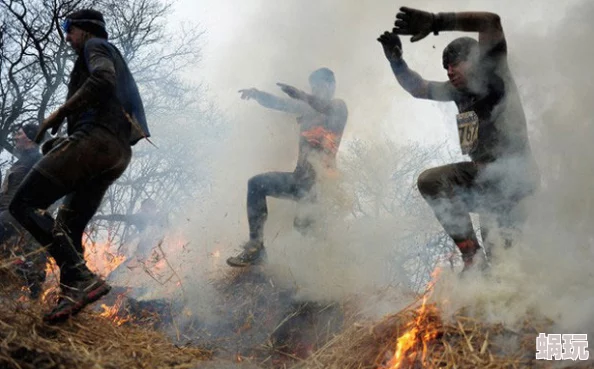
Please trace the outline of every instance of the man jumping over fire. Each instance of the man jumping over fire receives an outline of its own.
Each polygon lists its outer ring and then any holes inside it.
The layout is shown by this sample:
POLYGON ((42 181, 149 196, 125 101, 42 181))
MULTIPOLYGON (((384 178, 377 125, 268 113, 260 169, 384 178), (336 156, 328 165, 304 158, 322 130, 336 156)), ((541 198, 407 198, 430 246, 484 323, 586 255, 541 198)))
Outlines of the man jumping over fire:
POLYGON ((347 107, 343 100, 333 98, 336 84, 334 74, 330 69, 322 68, 311 73, 309 80, 312 92, 308 94, 291 86, 279 83, 279 88, 293 99, 280 98, 253 88, 240 91, 242 99, 254 99, 261 105, 268 108, 298 115, 297 120, 300 126, 299 156, 294 172, 273 172, 257 175, 248 180, 247 210, 250 234, 250 240, 243 246, 244 250, 238 255, 227 260, 228 265, 235 267, 242 267, 260 263, 264 258, 263 231, 268 212, 266 200, 267 196, 297 200, 312 201, 316 198, 313 190, 316 181, 320 181, 321 171, 331 171, 335 166, 335 161, 348 115, 347 107))
MULTIPOLYGON (((471 222, 469 212, 479 212, 482 224, 484 214, 493 214, 508 248, 511 244, 511 234, 519 230, 524 218, 519 202, 537 189, 539 180, 538 170, 532 155, 529 143, 525 116, 517 88, 507 64, 507 47, 499 15, 483 12, 441 13, 435 14, 402 6, 396 17, 395 26, 392 32, 386 32, 378 38, 399 84, 414 97, 439 101, 454 101, 458 109, 457 121, 462 154, 468 154, 471 160, 447 165, 427 170, 418 177, 419 191, 432 208, 438 220, 460 250, 464 263, 464 271, 478 264, 485 266, 481 253, 479 263, 474 257, 481 248, 471 222), (447 70, 448 82, 427 81, 408 67, 402 56, 402 46, 398 35, 412 35, 411 42, 419 41, 432 32, 436 35, 442 31, 478 32, 478 41, 469 37, 456 38, 444 49, 442 58, 443 68, 447 70)), ((481 224, 483 239, 488 239, 485 227, 481 224)), ((491 249, 487 247, 487 256, 491 256, 491 249)))
POLYGON ((103 16, 99 11, 85 9, 70 14, 62 25, 68 41, 78 55, 71 73, 66 102, 43 121, 36 138, 37 143, 42 140, 47 130, 57 133, 63 120, 67 118, 67 138, 55 144, 33 168, 21 185, 9 206, 10 212, 42 245, 46 246, 60 269, 61 294, 57 306, 43 318, 48 322, 55 323, 76 314, 87 305, 99 299, 110 291, 110 286, 89 270, 83 257, 82 235, 87 224, 96 211, 107 189, 126 170, 131 158, 131 146, 144 137, 149 136, 142 102, 135 82, 119 50, 107 41, 108 36, 103 16), (50 205, 66 195, 55 220, 44 210, 50 205))

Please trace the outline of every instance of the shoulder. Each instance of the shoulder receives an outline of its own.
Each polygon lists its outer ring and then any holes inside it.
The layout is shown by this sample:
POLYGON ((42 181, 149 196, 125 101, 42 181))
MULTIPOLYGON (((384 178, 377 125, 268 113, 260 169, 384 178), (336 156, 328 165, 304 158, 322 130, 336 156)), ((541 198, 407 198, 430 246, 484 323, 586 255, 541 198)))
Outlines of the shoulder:
POLYGON ((84 49, 84 55, 87 60, 91 55, 98 55, 112 57, 114 56, 114 46, 106 40, 101 38, 93 37, 85 42, 84 49))
POLYGON ((343 99, 333 99, 331 103, 332 109, 335 111, 347 113, 347 106, 343 99))
POLYGON ((97 48, 108 48, 110 47, 110 43, 106 40, 101 38, 95 37, 93 37, 86 41, 84 46, 85 50, 97 48))
POLYGON ((31 164, 36 162, 42 158, 42 154, 40 153, 39 149, 29 150, 25 152, 21 159, 23 161, 27 163, 27 164, 31 164))

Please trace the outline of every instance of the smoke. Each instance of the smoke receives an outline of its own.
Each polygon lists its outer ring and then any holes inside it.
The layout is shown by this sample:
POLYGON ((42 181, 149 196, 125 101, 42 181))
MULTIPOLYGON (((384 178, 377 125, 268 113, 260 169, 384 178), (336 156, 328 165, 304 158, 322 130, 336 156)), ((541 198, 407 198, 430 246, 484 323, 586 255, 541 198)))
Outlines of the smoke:
MULTIPOLYGON (((297 160, 298 127, 293 116, 263 108, 253 101, 240 101, 237 89, 253 87, 282 96, 275 83, 284 82, 308 91, 307 77, 312 70, 324 66, 333 70, 337 79, 336 96, 345 100, 350 114, 339 156, 339 166, 346 172, 340 183, 331 185, 327 197, 334 206, 305 209, 288 200, 269 199, 269 217, 265 235, 271 264, 270 273, 299 288, 302 298, 335 299, 368 292, 387 284, 401 284, 406 291, 410 269, 399 264, 415 234, 439 233, 439 226, 427 205, 419 199, 414 185, 419 172, 429 166, 467 159, 458 152, 454 105, 413 99, 397 85, 376 38, 392 26, 397 7, 392 1, 374 1, 373 5, 341 0, 265 2, 254 0, 248 12, 232 15, 220 44, 208 46, 202 72, 231 122, 230 132, 207 157, 215 169, 205 200, 190 205, 186 232, 198 267, 182 273, 191 280, 196 300, 209 301, 216 293, 207 283, 214 273, 224 273, 226 257, 233 255, 248 237, 245 204, 248 178, 266 171, 292 171, 297 160), (358 217, 353 217, 354 200, 353 181, 367 177, 368 192, 383 200, 392 195, 383 191, 397 163, 411 155, 405 151, 376 150, 387 138, 404 148, 412 141, 427 147, 447 142, 431 160, 420 161, 417 168, 407 173, 401 192, 416 191, 418 211, 358 217), (293 219, 297 211, 310 211, 318 215, 325 227, 305 237, 293 229, 293 219), (348 151, 355 140, 364 140, 370 146, 364 166, 353 172, 348 151)), ((491 278, 457 279, 446 273, 435 295, 447 301, 451 310, 471 305, 488 319, 514 324, 531 310, 553 318, 564 332, 580 332, 590 319, 594 301, 587 296, 593 284, 590 226, 593 220, 591 147, 592 129, 591 42, 587 39, 593 29, 590 20, 594 7, 586 1, 561 2, 549 1, 483 1, 418 1, 410 6, 433 11, 491 10, 501 16, 509 50, 509 62, 520 91, 528 121, 531 144, 542 175, 543 188, 525 202, 530 215, 522 241, 511 250, 496 250, 500 261, 493 269, 491 278)), ((409 66, 430 80, 446 80, 441 64, 441 50, 459 33, 443 33, 412 44, 404 37, 404 54, 409 66)), ((423 248, 428 239, 414 239, 423 248)), ((217 28, 213 26, 211 39, 216 40, 217 28)))

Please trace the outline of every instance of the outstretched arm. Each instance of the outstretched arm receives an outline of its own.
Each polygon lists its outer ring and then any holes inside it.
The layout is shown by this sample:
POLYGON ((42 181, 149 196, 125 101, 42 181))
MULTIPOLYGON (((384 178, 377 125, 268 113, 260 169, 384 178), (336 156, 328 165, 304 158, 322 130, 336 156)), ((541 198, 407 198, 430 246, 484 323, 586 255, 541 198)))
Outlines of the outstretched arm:
POLYGON ((385 32, 377 39, 382 45, 386 57, 390 63, 391 68, 396 78, 401 86, 414 97, 424 99, 428 99, 442 101, 448 101, 452 100, 453 88, 448 82, 435 82, 426 80, 413 70, 409 68, 407 64, 402 57, 402 47, 400 39, 396 33, 385 32))
POLYGON ((253 88, 249 89, 245 89, 239 90, 242 99, 252 99, 256 100, 259 104, 267 108, 296 114, 302 114, 304 111, 304 104, 297 101, 291 99, 281 98, 265 92, 253 88))
POLYGON ((292 86, 286 84, 280 83, 276 83, 281 89, 284 92, 293 99, 298 101, 302 101, 309 105, 310 107, 319 112, 327 115, 331 113, 336 106, 335 101, 333 100, 321 98, 317 96, 307 93, 292 86))

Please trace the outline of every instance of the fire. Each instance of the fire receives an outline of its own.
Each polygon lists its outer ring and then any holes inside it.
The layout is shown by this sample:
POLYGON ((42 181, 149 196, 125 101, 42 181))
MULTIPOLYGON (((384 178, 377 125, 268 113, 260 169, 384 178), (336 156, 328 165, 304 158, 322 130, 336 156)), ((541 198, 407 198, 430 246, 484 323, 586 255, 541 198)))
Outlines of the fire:
POLYGON ((129 316, 125 313, 123 317, 119 314, 120 308, 123 302, 125 297, 126 297, 124 293, 117 296, 117 298, 113 306, 110 307, 104 304, 100 304, 103 310, 103 312, 99 315, 110 320, 114 322, 118 326, 120 326, 127 322, 131 320, 129 316))
POLYGON ((425 368, 428 344, 438 336, 439 330, 439 325, 437 317, 439 317, 438 310, 435 304, 427 304, 428 299, 436 282, 441 270, 438 266, 431 274, 432 278, 427 287, 427 291, 423 297, 421 306, 413 313, 417 317, 405 326, 406 332, 399 337, 396 342, 395 352, 393 356, 385 367, 388 369, 395 369, 407 367, 420 360, 421 365, 425 368))
POLYGON ((316 147, 320 147, 328 153, 335 155, 337 153, 340 140, 340 136, 335 133, 318 126, 307 131, 302 132, 301 134, 312 146, 316 147))
POLYGON ((92 241, 87 238, 84 243, 84 247, 85 253, 84 257, 88 267, 94 272, 104 277, 108 275, 127 259, 125 256, 117 253, 111 252, 111 244, 109 241, 105 242, 99 242, 92 241))

